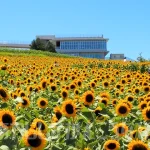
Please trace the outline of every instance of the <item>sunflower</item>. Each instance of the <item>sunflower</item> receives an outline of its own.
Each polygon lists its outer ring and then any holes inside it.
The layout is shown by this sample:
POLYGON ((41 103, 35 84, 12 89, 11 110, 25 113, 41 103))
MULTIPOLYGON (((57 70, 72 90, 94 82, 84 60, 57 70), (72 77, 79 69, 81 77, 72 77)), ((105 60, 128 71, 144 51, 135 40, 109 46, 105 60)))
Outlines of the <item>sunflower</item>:
POLYGON ((108 104, 108 99, 106 98, 102 98, 100 101, 100 103, 103 103, 106 107, 108 104))
POLYGON ((112 105, 115 106, 116 106, 117 102, 117 99, 113 99, 112 101, 112 105))
POLYGON ((76 113, 76 104, 71 100, 65 100, 62 105, 62 113, 67 117, 75 117, 76 113))
POLYGON ((58 121, 62 116, 62 109, 61 111, 60 107, 56 106, 54 109, 55 114, 58 121))
POLYGON ((33 85, 32 87, 31 85, 27 87, 27 91, 30 92, 34 91, 33 90, 33 85))
POLYGON ((94 111, 94 112, 97 117, 101 117, 102 116, 101 113, 102 108, 101 107, 97 107, 94 111))
POLYGON ((44 89, 47 87, 47 80, 43 79, 40 84, 40 86, 43 90, 44 89))
POLYGON ((148 86, 144 86, 143 89, 145 93, 146 93, 150 92, 150 87, 148 86))
POLYGON ((23 102, 19 103, 21 107, 23 107, 24 108, 29 106, 30 104, 30 100, 28 98, 24 97, 23 96, 22 101, 23 102))
POLYGON ((45 148, 47 141, 46 143, 46 138, 43 133, 38 131, 39 130, 29 129, 23 136, 23 140, 26 146, 32 147, 32 150, 40 150, 44 149, 44 146, 45 148))
POLYGON ((7 89, 5 89, 1 87, 0 88, 0 99, 2 99, 2 101, 6 102, 9 98, 9 96, 6 90, 7 89))
POLYGON ((118 141, 114 140, 107 140, 104 144, 104 150, 119 150, 120 149, 120 145, 118 141))
POLYGON ((77 89, 75 89, 74 92, 75 95, 79 95, 79 90, 77 89))
POLYGON ((147 102, 143 101, 141 101, 138 106, 141 110, 142 110, 147 107, 147 102))
POLYGON ((64 99, 68 97, 68 91, 64 89, 63 89, 61 93, 62 98, 64 98, 64 99))
POLYGON ((75 83, 71 83, 70 85, 70 89, 73 90, 77 87, 76 86, 75 83))
POLYGON ((57 91, 55 90, 57 89, 55 84, 52 84, 51 86, 51 90, 53 91, 57 91))
POLYGON ((136 130, 132 130, 134 131, 131 131, 130 135, 132 139, 138 139, 138 134, 140 133, 136 130))
POLYGON ((116 113, 120 116, 127 116, 130 110, 127 104, 125 103, 120 103, 116 105, 116 113))
POLYGON ((89 106, 90 105, 94 103, 94 95, 92 91, 85 91, 87 92, 83 93, 82 99, 85 105, 89 106))
POLYGON ((148 107, 144 108, 144 110, 142 111, 142 115, 144 119, 144 120, 149 121, 150 119, 150 107, 148 107))
POLYGON ((128 131, 128 126, 127 125, 123 123, 120 123, 116 125, 115 126, 113 129, 114 133, 119 136, 124 136, 128 131))
POLYGON ((91 83, 90 81, 90 86, 91 88, 95 88, 96 87, 96 83, 92 81, 91 83))
POLYGON ((15 123, 16 118, 13 112, 8 110, 1 110, 0 113, 0 126, 4 128, 9 128, 7 129, 11 128, 12 128, 12 127, 15 123))
POLYGON ((140 88, 136 87, 138 88, 136 88, 133 90, 135 94, 139 94, 140 92, 140 88))
POLYGON ((37 118, 35 119, 34 119, 30 127, 32 128, 30 129, 38 130, 43 131, 41 132, 46 133, 48 129, 46 122, 43 120, 37 118))
POLYGON ((101 94, 100 92, 100 97, 105 98, 107 98, 109 101, 110 97, 110 94, 107 92, 102 92, 101 94))
POLYGON ((143 142, 139 140, 132 140, 128 145, 128 149, 126 150, 149 150, 148 145, 143 142))
POLYGON ((130 95, 129 94, 126 98, 127 101, 132 102, 134 99, 134 97, 130 95))
POLYGON ((46 108, 48 104, 48 100, 45 98, 39 98, 37 102, 38 107, 41 108, 46 108))
POLYGON ((22 97, 26 96, 24 91, 21 90, 19 93, 19 96, 22 97))
POLYGON ((107 88, 108 86, 109 88, 109 82, 107 81, 103 81, 102 83, 103 87, 107 88))

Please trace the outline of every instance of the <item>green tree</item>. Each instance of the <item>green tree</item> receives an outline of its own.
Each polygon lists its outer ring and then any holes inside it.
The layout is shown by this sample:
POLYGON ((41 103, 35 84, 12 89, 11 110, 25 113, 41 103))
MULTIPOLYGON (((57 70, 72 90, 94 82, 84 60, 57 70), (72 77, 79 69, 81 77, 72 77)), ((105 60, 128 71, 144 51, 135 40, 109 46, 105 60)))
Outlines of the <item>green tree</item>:
POLYGON ((50 41, 49 40, 46 44, 45 49, 48 51, 52 52, 56 52, 55 47, 55 45, 50 41))
POLYGON ((38 39, 32 41, 30 47, 32 49, 46 51, 52 52, 56 52, 55 47, 55 45, 50 41, 46 41, 39 39, 41 38, 36 38, 38 39))

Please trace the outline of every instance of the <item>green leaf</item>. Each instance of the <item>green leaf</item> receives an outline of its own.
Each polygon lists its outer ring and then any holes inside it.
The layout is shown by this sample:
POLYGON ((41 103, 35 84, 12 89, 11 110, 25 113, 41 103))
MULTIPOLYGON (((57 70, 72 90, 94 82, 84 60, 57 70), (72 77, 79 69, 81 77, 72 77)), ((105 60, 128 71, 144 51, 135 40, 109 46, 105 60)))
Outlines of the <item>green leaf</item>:
POLYGON ((0 145, 0 150, 10 150, 8 146, 4 145, 2 145, 1 147, 0 145))
POLYGON ((2 103, 1 106, 1 108, 7 108, 8 106, 8 104, 6 103, 2 103))

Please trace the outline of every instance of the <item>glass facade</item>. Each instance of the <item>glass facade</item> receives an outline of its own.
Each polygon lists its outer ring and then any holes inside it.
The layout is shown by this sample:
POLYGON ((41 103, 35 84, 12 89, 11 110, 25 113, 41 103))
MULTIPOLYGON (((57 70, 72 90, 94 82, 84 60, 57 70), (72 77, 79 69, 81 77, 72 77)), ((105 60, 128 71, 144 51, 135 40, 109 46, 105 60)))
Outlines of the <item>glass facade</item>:
POLYGON ((77 49, 85 50, 96 49, 103 50, 107 50, 107 47, 106 40, 79 40, 71 41, 73 40, 69 40, 67 41, 60 41, 60 43, 59 48, 57 45, 57 49, 60 49, 64 50, 62 49, 68 50, 66 49, 75 50, 79 50, 77 49))

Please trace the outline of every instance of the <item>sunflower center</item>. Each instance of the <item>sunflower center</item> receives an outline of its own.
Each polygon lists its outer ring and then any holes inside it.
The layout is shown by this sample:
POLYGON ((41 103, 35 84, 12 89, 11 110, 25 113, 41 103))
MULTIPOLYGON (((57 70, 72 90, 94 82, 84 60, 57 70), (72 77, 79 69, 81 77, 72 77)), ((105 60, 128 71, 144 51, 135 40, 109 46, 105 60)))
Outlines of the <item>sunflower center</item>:
POLYGON ((40 130, 44 130, 45 129, 45 125, 41 122, 37 122, 36 127, 42 129, 40 130))
POLYGON ((55 91, 57 89, 55 88, 57 87, 53 86, 51 87, 52 91, 55 91))
POLYGON ((78 85, 79 86, 81 86, 81 82, 79 80, 78 85))
POLYGON ((21 97, 25 96, 25 93, 21 93, 20 95, 21 97))
POLYGON ((122 127, 118 127, 117 130, 118 133, 121 134, 125 132, 125 129, 122 127))
POLYGON ((105 81, 104 86, 108 86, 108 83, 106 82, 105 81))
POLYGON ((98 117, 103 116, 99 113, 102 112, 100 110, 96 110, 95 112, 96 116, 100 116, 98 117))
POLYGON ((62 94, 64 98, 67 97, 67 93, 65 92, 62 93, 62 94))
POLYGON ((149 118, 150 120, 150 110, 147 110, 146 113, 147 118, 149 118))
POLYGON ((0 90, 0 94, 3 98, 7 97, 7 96, 6 92, 2 89, 0 90))
POLYGON ((132 150, 147 150, 147 149, 144 145, 138 144, 137 144, 133 146, 132 150))
POLYGON ((146 104, 142 104, 141 107, 143 109, 148 105, 146 104))
POLYGON ((40 103, 41 106, 45 106, 46 104, 46 102, 42 100, 40 103))
POLYGON ((139 89, 135 89, 135 92, 138 93, 139 93, 139 89))
POLYGON ((133 98, 132 97, 128 97, 128 101, 133 101, 133 98))
POLYGON ((35 134, 31 134, 28 138, 28 142, 31 147, 39 147, 41 145, 42 141, 42 140, 39 136, 35 134))
POLYGON ((147 92, 149 91, 149 87, 147 87, 144 89, 146 93, 147 92))
POLYGON ((101 102, 106 105, 107 103, 107 101, 106 100, 102 100, 101 102))
POLYGON ((56 112, 56 116, 58 120, 62 117, 62 114, 60 112, 56 112))
POLYGON ((108 149, 115 149, 116 148, 116 144, 115 143, 112 143, 108 144, 107 148, 108 146, 108 149))
POLYGON ((7 126, 11 126, 12 122, 13 122, 12 117, 8 114, 4 114, 2 117, 2 122, 7 126))
POLYGON ((43 82, 42 85, 43 88, 46 88, 46 82, 43 82))
POLYGON ((127 108, 123 106, 122 105, 119 109, 119 111, 121 114, 125 114, 127 112, 127 108))
POLYGON ((22 105, 27 105, 27 100, 23 99, 22 105))
POLYGON ((69 114, 73 114, 74 110, 73 111, 73 106, 71 104, 67 104, 66 107, 66 112, 69 114))
POLYGON ((76 86, 72 84, 70 87, 72 89, 76 88, 74 87, 76 86))
POLYGON ((89 93, 86 97, 86 101, 90 103, 91 102, 93 101, 93 96, 90 94, 89 93))

